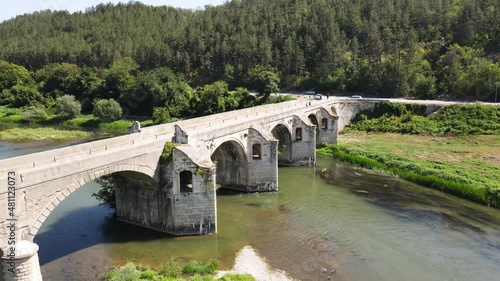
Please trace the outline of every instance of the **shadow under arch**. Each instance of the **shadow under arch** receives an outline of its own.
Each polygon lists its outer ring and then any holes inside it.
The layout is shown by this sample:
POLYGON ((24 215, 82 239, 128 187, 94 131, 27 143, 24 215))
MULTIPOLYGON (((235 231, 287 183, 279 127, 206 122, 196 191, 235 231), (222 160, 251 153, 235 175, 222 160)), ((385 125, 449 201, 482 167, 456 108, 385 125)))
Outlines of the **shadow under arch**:
POLYGON ((147 167, 136 165, 123 164, 119 165, 113 166, 100 171, 96 171, 88 176, 81 178, 61 191, 58 195, 47 204, 32 225, 29 226, 28 240, 33 241, 39 229, 50 214, 63 200, 88 182, 110 174, 123 172, 123 174, 130 175, 138 174, 134 178, 146 179, 146 178, 156 182, 154 178, 155 171, 147 167))
POLYGON ((221 188, 234 189, 246 189, 248 178, 248 162, 244 147, 238 142, 231 139, 220 144, 211 155, 211 159, 216 165, 216 183, 220 185, 221 188))
POLYGON ((331 106, 331 115, 335 117, 339 117, 338 116, 337 110, 335 106, 331 106))
POLYGON ((311 114, 308 115, 308 118, 311 123, 316 126, 315 130, 316 132, 316 146, 317 148, 319 144, 320 145, 320 128, 318 120, 316 115, 311 113, 311 114))
MULTIPOLYGON (((175 236, 143 227, 123 222, 117 220, 115 213, 104 206, 93 203, 96 200, 90 195, 99 188, 94 180, 87 183, 70 195, 68 199, 61 203, 58 207, 63 209, 56 209, 51 215, 56 215, 48 220, 34 238, 34 242, 40 246, 38 253, 40 265, 42 266, 69 255, 75 253, 82 257, 78 252, 100 244, 112 244, 130 242, 143 242, 161 239, 174 239, 175 236)), ((100 250, 93 248, 93 252, 103 250, 99 245, 100 250)), ((89 256, 89 251, 84 254, 89 256)))
POLYGON ((278 164, 290 164, 292 161, 292 136, 290 131, 286 125, 282 124, 277 124, 271 131, 273 137, 279 141, 278 146, 278 164))

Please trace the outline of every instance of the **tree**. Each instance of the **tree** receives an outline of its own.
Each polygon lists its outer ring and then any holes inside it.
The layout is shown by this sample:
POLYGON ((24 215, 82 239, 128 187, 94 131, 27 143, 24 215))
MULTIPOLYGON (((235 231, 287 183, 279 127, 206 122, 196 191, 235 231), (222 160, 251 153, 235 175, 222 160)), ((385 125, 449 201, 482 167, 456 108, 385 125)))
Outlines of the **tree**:
POLYGON ((79 95, 79 93, 76 93, 77 89, 77 80, 80 74, 80 70, 78 66, 74 64, 64 63, 56 63, 52 64, 48 64, 41 69, 36 72, 36 79, 40 86, 41 91, 46 97, 50 97, 55 99, 64 95, 79 95))
POLYGON ((171 116, 176 117, 180 117, 188 112, 190 104, 190 99, 194 96, 194 92, 190 86, 186 83, 181 75, 177 75, 169 69, 165 68, 160 68, 139 73, 137 77, 137 82, 134 90, 129 92, 127 96, 122 99, 122 104, 128 107, 132 113, 151 116, 154 107, 165 107, 171 116))
POLYGON ((222 81, 218 81, 212 84, 206 85, 198 91, 198 95, 199 101, 196 107, 198 115, 202 115, 218 113, 222 112, 226 110, 226 98, 229 94, 228 87, 227 83, 222 81))
POLYGON ((103 86, 101 92, 99 96, 101 98, 114 99, 119 101, 130 92, 135 84, 135 77, 138 67, 138 66, 132 58, 129 57, 115 61, 105 77, 103 86))
POLYGON ((34 86, 35 82, 28 71, 22 66, 17 65, 9 63, 5 61, 0 61, 0 90, 9 89, 17 85, 27 85, 34 86))
POLYGON ((171 118, 167 109, 163 107, 157 107, 153 109, 152 119, 154 124, 158 124, 169 123, 171 120, 171 118))
POLYGON ((110 122, 115 121, 121 118, 122 113, 122 109, 118 102, 117 102, 113 99, 104 99, 96 101, 95 100, 93 114, 100 119, 105 122, 110 122))
POLYGON ((252 83, 253 88, 259 93, 259 95, 263 96, 264 100, 271 94, 280 91, 278 86, 280 81, 278 74, 271 71, 263 70, 260 66, 256 66, 250 70, 250 79, 252 83))
POLYGON ((37 89, 31 86, 21 85, 16 85, 9 90, 3 91, 2 95, 10 96, 11 104, 13 107, 36 106, 46 106, 50 104, 50 98, 46 99, 37 89))
POLYGON ((80 102, 76 101, 74 96, 70 95, 63 95, 65 96, 58 97, 56 100, 56 104, 55 106, 57 114, 58 114, 63 117, 68 119, 73 118, 79 115, 80 115, 81 110, 81 106, 80 102))

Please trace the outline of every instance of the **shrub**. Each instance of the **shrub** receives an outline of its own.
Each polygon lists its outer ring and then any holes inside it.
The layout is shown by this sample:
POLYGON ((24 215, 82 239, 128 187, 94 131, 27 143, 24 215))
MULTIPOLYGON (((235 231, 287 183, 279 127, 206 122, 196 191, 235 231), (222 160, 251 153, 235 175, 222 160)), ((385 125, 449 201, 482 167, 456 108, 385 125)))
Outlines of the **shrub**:
POLYGON ((119 184, 123 183, 123 179, 119 175, 116 174, 106 175, 96 180, 96 182, 101 185, 101 189, 97 193, 93 193, 92 196, 101 201, 100 205, 104 205, 110 209, 116 210, 116 205, 115 186, 119 185, 119 184))
POLYGON ((162 153, 160 157, 160 163, 165 165, 169 163, 172 159, 172 153, 174 148, 181 144, 176 143, 166 142, 162 153))
POLYGON ((24 118, 24 120, 31 123, 32 122, 37 122, 44 121, 48 119, 48 115, 44 107, 36 107, 32 106, 32 107, 27 108, 24 118))
POLYGON ((131 262, 130 262, 116 270, 115 269, 113 273, 106 274, 103 278, 107 281, 134 281, 139 280, 140 276, 141 276, 141 272, 137 269, 135 264, 131 262))
POLYGON ((183 269, 183 265, 178 261, 170 259, 167 263, 162 264, 158 272, 158 274, 166 277, 179 277, 182 273, 183 269))
POLYGON ((167 123, 171 122, 171 118, 169 112, 166 108, 162 107, 155 107, 153 110, 152 117, 153 123, 156 124, 160 124, 167 123))
POLYGON ((118 102, 117 102, 113 99, 102 99, 94 103, 94 107, 93 114, 100 119, 105 122, 110 122, 115 121, 121 118, 122 113, 122 109, 118 102))
POLYGON ((69 95, 65 95, 56 99, 56 106, 55 104, 56 113, 61 116, 68 119, 73 118, 79 115, 80 115, 81 110, 81 106, 80 102, 76 101, 74 96, 69 95))
POLYGON ((219 263, 215 260, 211 260, 207 263, 205 263, 194 261, 187 263, 183 268, 183 273, 191 275, 198 274, 203 275, 210 274, 214 274, 217 268, 218 264, 219 263))

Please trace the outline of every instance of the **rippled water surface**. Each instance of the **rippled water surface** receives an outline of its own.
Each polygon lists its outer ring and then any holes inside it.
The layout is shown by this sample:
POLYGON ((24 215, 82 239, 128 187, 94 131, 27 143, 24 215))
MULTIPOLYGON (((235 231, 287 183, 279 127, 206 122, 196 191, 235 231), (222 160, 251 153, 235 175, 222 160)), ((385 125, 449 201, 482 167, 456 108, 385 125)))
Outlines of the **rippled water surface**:
POLYGON ((96 280, 110 266, 131 260, 155 266, 172 257, 202 260, 217 258, 223 268, 231 268, 236 252, 245 245, 251 245, 274 266, 289 272, 293 277, 303 280, 326 280, 329 276, 336 280, 497 280, 500 275, 500 210, 485 207, 387 176, 375 175, 320 157, 317 167, 291 167, 279 169, 279 192, 241 195, 217 195, 219 234, 193 237, 174 237, 114 221, 111 212, 97 203, 90 195, 99 188, 94 182, 85 185, 63 201, 45 222, 35 239, 40 246, 39 255, 45 280, 96 280))

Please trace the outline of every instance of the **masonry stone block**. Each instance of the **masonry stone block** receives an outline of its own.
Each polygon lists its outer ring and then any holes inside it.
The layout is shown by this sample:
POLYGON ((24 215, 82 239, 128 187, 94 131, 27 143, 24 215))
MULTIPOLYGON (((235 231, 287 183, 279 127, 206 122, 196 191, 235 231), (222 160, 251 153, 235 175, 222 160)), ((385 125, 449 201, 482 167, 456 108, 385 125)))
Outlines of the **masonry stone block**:
POLYGON ((39 246, 29 241, 22 240, 16 243, 15 247, 8 247, 8 250, 4 246, 4 251, 0 251, 1 256, 0 269, 0 274, 1 280, 10 281, 41 281, 42 277, 37 252, 39 246))

